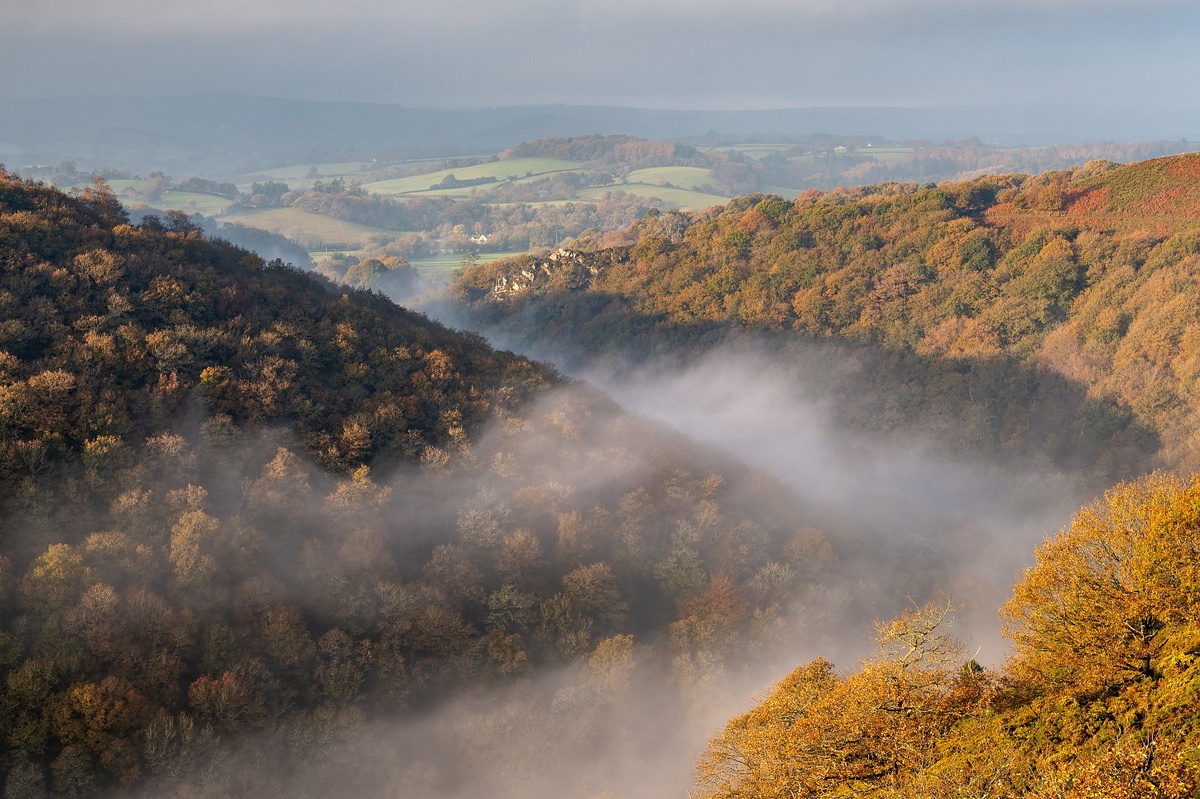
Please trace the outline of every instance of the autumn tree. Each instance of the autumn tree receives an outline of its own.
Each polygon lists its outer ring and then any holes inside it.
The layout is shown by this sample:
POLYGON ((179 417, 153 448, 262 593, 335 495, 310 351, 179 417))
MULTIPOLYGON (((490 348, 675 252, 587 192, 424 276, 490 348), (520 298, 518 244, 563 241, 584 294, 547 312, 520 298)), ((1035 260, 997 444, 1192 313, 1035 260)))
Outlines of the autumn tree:
POLYGON ((1076 514, 1071 526, 1038 548, 1037 560, 1016 585, 1014 595, 1004 609, 1008 633, 1018 645, 1017 666, 1021 672, 1050 685, 1072 684, 1084 689, 1116 685, 1131 679, 1156 676, 1160 670, 1159 658, 1169 637, 1184 625, 1200 621, 1200 478, 1185 480, 1162 472, 1117 485, 1100 500, 1076 514))
POLYGON ((733 719, 709 745, 698 765, 696 796, 705 799, 747 799, 819 797, 839 791, 862 793, 893 790, 904 796, 903 786, 935 759, 938 740, 954 722, 979 709, 978 692, 961 690, 961 682, 980 680, 974 669, 962 669, 962 649, 946 631, 952 606, 946 601, 915 608, 877 627, 877 652, 858 673, 843 677, 835 674, 830 663, 819 659, 797 669, 754 709, 733 719))

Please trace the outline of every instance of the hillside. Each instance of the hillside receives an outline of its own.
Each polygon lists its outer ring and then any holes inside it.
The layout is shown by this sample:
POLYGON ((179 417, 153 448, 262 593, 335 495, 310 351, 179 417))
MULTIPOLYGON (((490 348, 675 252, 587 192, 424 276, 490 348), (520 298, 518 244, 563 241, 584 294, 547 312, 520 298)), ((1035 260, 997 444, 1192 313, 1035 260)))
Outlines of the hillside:
POLYGON ((493 796, 524 796, 538 780, 571 797, 606 789, 646 796, 643 775, 677 740, 687 752, 700 745, 686 720, 711 711, 729 681, 749 677, 798 637, 820 637, 827 613, 869 619, 907 594, 927 595, 950 569, 903 540, 856 552, 853 535, 815 530, 804 509, 777 483, 666 429, 627 417, 604 396, 469 335, 452 332, 373 293, 347 291, 201 235, 181 214, 131 225, 115 198, 102 187, 73 196, 0 175, 0 366, 0 757, 6 796, 224 796, 253 794, 385 796, 401 783, 419 792, 487 790, 493 796), (600 758, 596 743, 633 726, 658 740, 640 756, 600 758), (824 599, 831 583, 869 580, 873 590, 824 599), (917 587, 898 567, 910 557, 925 571, 917 587), (515 725, 520 734, 480 735, 480 725, 515 725), (588 764, 558 775, 547 759, 588 764))
POLYGON ((852 794, 888 797, 1029 797, 1033 798, 1138 797, 1185 799, 1200 791, 1200 733, 1196 721, 1200 609, 1195 551, 1200 483, 1157 474, 1116 487, 1077 515, 1071 526, 1039 548, 1038 562, 1017 581, 1014 597, 1003 610, 1016 648, 1012 659, 999 671, 983 670, 952 635, 952 603, 926 605, 877 626, 878 649, 857 671, 839 673, 822 658, 795 669, 753 709, 731 720, 701 758, 694 795, 699 799, 818 798, 852 794))
POLYGON ((477 321, 524 347, 547 347, 576 366, 610 351, 643 358, 668 349, 702 349, 731 335, 762 337, 783 348, 814 344, 866 365, 852 383, 833 386, 846 423, 856 426, 885 424, 919 434, 931 434, 938 417, 964 420, 956 430, 935 432, 950 446, 981 446, 995 452, 1049 451, 1054 458, 1108 461, 1111 479, 1145 468, 1154 449, 1168 463, 1189 468, 1200 463, 1194 432, 1200 428, 1196 395, 1197 285, 1197 155, 1182 155, 1124 166, 1102 163, 1034 176, 1004 175, 939 185, 891 184, 803 195, 793 202, 762 195, 745 197, 707 213, 650 215, 625 233, 593 238, 556 260, 528 258, 479 266, 463 275, 455 290, 477 321), (878 404, 882 396, 899 409, 887 415, 878 404))

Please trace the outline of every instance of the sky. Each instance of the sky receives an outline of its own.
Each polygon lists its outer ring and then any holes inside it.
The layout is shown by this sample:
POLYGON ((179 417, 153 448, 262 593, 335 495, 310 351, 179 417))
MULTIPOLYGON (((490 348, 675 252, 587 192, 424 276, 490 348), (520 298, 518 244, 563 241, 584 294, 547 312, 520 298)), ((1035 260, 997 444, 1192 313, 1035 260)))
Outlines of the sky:
POLYGON ((1200 4, 1193 0, 740 0, 285 0, 0 0, 0 97, 236 94, 453 108, 553 103, 687 109, 746 109, 821 106, 960 106, 1063 103, 1130 110, 1195 108, 1200 59, 1200 4))

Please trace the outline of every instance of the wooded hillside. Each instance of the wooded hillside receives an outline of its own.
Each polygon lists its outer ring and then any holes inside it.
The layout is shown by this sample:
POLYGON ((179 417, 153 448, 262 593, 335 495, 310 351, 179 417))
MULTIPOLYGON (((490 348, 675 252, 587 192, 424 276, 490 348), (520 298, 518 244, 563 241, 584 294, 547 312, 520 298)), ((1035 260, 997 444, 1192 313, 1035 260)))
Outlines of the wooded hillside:
MULTIPOLYGON (((486 687, 506 697, 504 707, 575 752, 585 752, 631 681, 656 680, 660 723, 682 718, 713 676, 746 667, 786 633, 791 603, 804 602, 838 567, 836 547, 775 482, 663 430, 629 419, 597 392, 564 384, 550 369, 446 329, 375 294, 344 290, 226 244, 209 242, 180 215, 131 226, 113 196, 100 189, 72 196, 2 175, 0 179, 0 516, 0 755, 6 796, 329 794, 394 795, 397 785, 453 787, 485 773, 454 753, 467 746, 474 728, 451 728, 456 743, 434 751, 394 743, 365 766, 350 754, 377 725, 418 718, 472 689, 486 687), (528 689, 532 678, 553 671, 570 701, 528 689)), ((532 767, 487 776, 493 795, 523 795, 532 767)), ((510 758, 544 756, 546 739, 504 735, 510 758)), ((599 762, 586 779, 607 778, 599 762)))
POLYGON ((699 765, 696 795, 699 799, 813 798, 862 794, 889 797, 1029 797, 1063 799, 1106 797, 1185 799, 1200 790, 1200 736, 1195 709, 1200 663, 1200 577, 1197 571, 1200 483, 1157 474, 1116 487, 1077 515, 1072 525, 1039 549, 1037 563, 1016 583, 1014 599, 1003 609, 1016 647, 1012 660, 1000 671, 983 670, 951 635, 951 604, 929 605, 878 626, 878 650, 858 671, 839 673, 821 659, 798 668, 751 711, 732 720, 708 748, 699 765))
POLYGON ((551 342, 576 363, 612 351, 643 358, 657 350, 694 351, 733 334, 752 334, 791 346, 819 343, 867 364, 861 381, 834 389, 852 427, 890 418, 910 433, 934 434, 932 418, 951 416, 965 421, 946 443, 1002 454, 1044 450, 1061 462, 1106 461, 1112 479, 1147 466, 1154 451, 1167 463, 1190 468, 1200 463, 1200 407, 1194 389, 1200 363, 1200 289, 1194 276, 1200 260, 1200 155, 1183 155, 1124 166, 1103 162, 1036 176, 990 176, 951 185, 884 184, 852 190, 806 193, 794 202, 761 195, 739 198, 723 208, 700 214, 669 213, 647 216, 626 233, 580 241, 570 256, 521 259, 476 267, 459 279, 457 294, 479 321, 527 343, 551 342), (877 405, 881 396, 900 408, 889 416, 877 405))

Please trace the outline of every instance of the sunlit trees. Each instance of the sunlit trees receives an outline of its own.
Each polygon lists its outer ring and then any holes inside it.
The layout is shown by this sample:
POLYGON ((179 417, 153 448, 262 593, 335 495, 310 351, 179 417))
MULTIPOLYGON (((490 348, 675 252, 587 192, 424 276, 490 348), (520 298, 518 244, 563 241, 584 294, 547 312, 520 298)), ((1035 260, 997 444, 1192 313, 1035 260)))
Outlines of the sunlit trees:
POLYGON ((942 602, 915 609, 877 626, 878 651, 859 672, 846 676, 836 675, 828 662, 818 659, 795 670, 754 709, 730 721, 721 735, 713 740, 699 762, 696 796, 706 799, 747 799, 819 797, 845 790, 868 792, 897 790, 935 759, 939 738, 956 721, 979 709, 974 701, 977 692, 961 690, 962 682, 982 679, 972 669, 962 670, 963 649, 946 631, 951 605, 942 602))
POLYGON ((1037 561, 1016 585, 1014 597, 1004 608, 1009 632, 1018 646, 1018 667, 1051 684, 1069 683, 1082 688, 1112 686, 1137 677, 1155 677, 1160 671, 1159 657, 1169 637, 1185 625, 1200 623, 1200 478, 1185 480, 1161 472, 1140 480, 1116 486, 1101 500, 1078 513, 1069 528, 1039 547, 1037 561))

